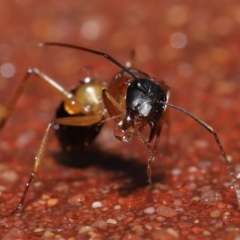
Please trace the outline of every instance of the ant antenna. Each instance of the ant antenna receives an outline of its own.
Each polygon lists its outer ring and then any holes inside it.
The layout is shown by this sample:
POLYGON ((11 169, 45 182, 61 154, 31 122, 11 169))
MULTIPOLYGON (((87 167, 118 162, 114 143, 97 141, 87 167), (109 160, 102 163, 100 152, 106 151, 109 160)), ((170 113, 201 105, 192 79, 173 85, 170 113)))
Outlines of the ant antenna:
POLYGON ((137 79, 137 78, 130 70, 120 63, 115 59, 109 55, 105 53, 98 51, 82 47, 74 45, 61 43, 53 42, 42 42, 38 44, 40 47, 47 46, 56 46, 70 48, 83 51, 92 53, 98 55, 102 56, 116 65, 120 68, 125 71, 135 79, 137 79))
POLYGON ((225 163, 230 175, 232 183, 236 193, 239 209, 240 207, 240 188, 234 173, 234 171, 230 163, 224 150, 217 134, 215 130, 203 121, 192 114, 184 109, 175 105, 161 101, 160 102, 160 103, 166 105, 175 109, 183 113, 191 118, 201 125, 213 135, 222 155, 224 162, 225 163))

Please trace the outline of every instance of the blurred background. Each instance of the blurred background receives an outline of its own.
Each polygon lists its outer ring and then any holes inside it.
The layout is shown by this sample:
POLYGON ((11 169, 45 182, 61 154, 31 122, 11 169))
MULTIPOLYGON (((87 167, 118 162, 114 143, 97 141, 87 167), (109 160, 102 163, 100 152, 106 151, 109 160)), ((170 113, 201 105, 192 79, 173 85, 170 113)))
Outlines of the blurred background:
MULTIPOLYGON (((99 80, 107 84, 119 69, 106 59, 87 53, 56 47, 38 47, 38 42, 49 41, 73 44, 108 53, 123 64, 129 59, 129 53, 134 48, 136 52, 136 68, 141 70, 158 79, 163 80, 171 87, 171 103, 181 106, 213 126, 219 135, 225 149, 236 167, 236 172, 240 172, 239 159, 240 142, 239 138, 240 122, 239 117, 240 85, 240 5, 239 1, 229 0, 216 1, 212 0, 133 1, 127 0, 115 1, 83 0, 79 1, 39 0, 0 0, 0 110, 8 103, 18 84, 30 66, 38 68, 68 89, 78 83, 80 70, 85 66, 90 66, 97 72, 99 80)), ((9 122, 1 133, 0 149, 1 153, 1 170, 8 170, 8 178, 4 174, 0 179, 6 181, 0 188, 6 192, 13 190, 13 185, 19 189, 17 179, 21 176, 26 177, 21 180, 22 186, 31 170, 34 157, 47 124, 54 116, 54 111, 60 100, 36 78, 32 77, 9 122), (13 169, 22 174, 17 176, 13 169)), ((221 160, 221 156, 212 136, 191 120, 174 110, 170 110, 170 134, 169 139, 163 132, 163 143, 170 142, 171 154, 167 154, 165 149, 160 147, 163 159, 159 165, 166 166, 165 162, 171 162, 169 169, 160 168, 168 173, 164 183, 173 186, 171 181, 176 181, 177 177, 172 173, 173 167, 182 171, 181 180, 190 185, 187 170, 191 165, 205 168, 198 177, 202 185, 216 183, 221 187, 223 182, 230 182, 225 166, 221 160)), ((102 132, 104 146, 140 160, 146 165, 147 149, 132 148, 127 145, 121 149, 112 140, 112 128, 102 132)), ((47 156, 41 168, 46 168, 50 176, 54 170, 52 166, 53 159, 47 156)), ((68 170, 58 167, 53 176, 64 177, 68 170)), ((58 149, 54 141, 49 141, 48 149, 58 149)), ((232 192, 231 200, 227 201, 236 203, 232 192)), ((43 169, 41 173, 47 184, 43 169)), ((42 189, 45 193, 47 185, 42 189)), ((8 204, 16 204, 16 200, 8 204)), ((8 203, 9 196, 5 194, 8 203)), ((14 191, 11 196, 16 196, 14 191)))

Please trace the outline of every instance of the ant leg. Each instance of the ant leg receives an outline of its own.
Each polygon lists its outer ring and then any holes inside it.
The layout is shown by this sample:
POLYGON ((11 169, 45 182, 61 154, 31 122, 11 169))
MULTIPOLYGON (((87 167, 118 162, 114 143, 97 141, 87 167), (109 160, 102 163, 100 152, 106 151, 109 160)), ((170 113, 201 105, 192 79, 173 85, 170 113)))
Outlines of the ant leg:
POLYGON ((55 125, 56 124, 72 126, 80 126, 85 127, 83 126, 88 126, 99 123, 102 121, 103 117, 102 115, 91 115, 87 116, 80 116, 68 117, 58 118, 54 120, 55 125))
MULTIPOLYGON (((151 183, 151 164, 155 155, 157 154, 157 148, 159 144, 161 131, 162 131, 162 127, 165 119, 168 114, 167 107, 167 105, 165 104, 165 106, 161 117, 158 122, 157 127, 156 139, 154 144, 153 148, 150 149, 151 154, 149 158, 148 159, 147 172, 148 178, 148 182, 151 183)), ((163 82, 160 83, 160 84, 164 89, 166 96, 166 103, 168 103, 170 96, 170 87, 169 87, 163 82)))
POLYGON ((107 89, 103 89, 102 92, 103 101, 106 108, 108 112, 111 117, 118 116, 120 117, 115 118, 116 123, 117 122, 122 119, 125 114, 125 112, 113 97, 108 93, 107 89))
POLYGON ((25 191, 24 189, 23 195, 17 207, 9 214, 7 215, 12 215, 23 208, 23 206, 27 193, 32 182, 35 176, 36 175, 40 165, 40 163, 43 157, 45 150, 49 134, 50 130, 54 123, 55 122, 51 122, 47 127, 43 138, 41 143, 37 154, 35 158, 34 166, 28 181, 25 186, 25 191))
POLYGON ((148 181, 151 185, 152 180, 151 177, 152 173, 151 169, 151 165, 155 155, 157 154, 157 148, 159 144, 160 139, 160 135, 162 130, 163 123, 167 112, 169 111, 165 111, 168 109, 166 108, 165 108, 163 113, 158 123, 157 129, 156 138, 153 148, 150 149, 150 152, 151 154, 148 159, 147 171, 148 181))
POLYGON ((47 143, 50 131, 53 125, 58 124, 64 125, 81 126, 88 126, 92 124, 94 124, 100 121, 101 121, 102 117, 101 115, 97 120, 94 115, 91 119, 91 116, 81 116, 79 117, 74 117, 58 118, 48 124, 47 128, 46 128, 44 136, 42 140, 37 154, 35 158, 34 166, 28 181, 25 186, 25 191, 24 189, 23 195, 18 205, 9 215, 11 215, 22 209, 27 193, 32 182, 34 178, 38 171, 41 162, 43 158, 47 143))
POLYGON ((75 99, 74 95, 70 92, 69 92, 56 82, 40 71, 36 68, 34 68, 30 67, 27 71, 27 72, 22 80, 19 85, 5 111, 0 122, 0 130, 3 128, 14 108, 16 104, 24 90, 26 86, 30 76, 34 74, 35 75, 40 79, 50 88, 58 95, 59 95, 64 102, 69 105, 73 112, 80 112, 83 107, 81 103, 75 99))
POLYGON ((149 150, 151 154, 150 155, 148 159, 147 166, 147 171, 148 181, 150 185, 152 182, 151 176, 152 174, 151 168, 151 164, 155 155, 160 155, 161 157, 161 154, 160 154, 156 151, 159 143, 161 131, 161 129, 158 129, 157 134, 156 132, 156 136, 157 136, 153 147, 150 146, 150 145, 144 138, 138 130, 137 133, 137 134, 141 140, 142 140, 149 150))
POLYGON ((213 135, 217 144, 218 147, 221 153, 225 164, 229 172, 233 186, 235 190, 237 198, 239 209, 240 207, 240 190, 239 185, 237 181, 237 179, 234 174, 234 170, 233 170, 231 165, 224 150, 219 138, 215 130, 203 121, 198 118, 184 109, 182 108, 169 103, 161 102, 161 103, 176 109, 182 112, 197 122, 201 125, 213 135))

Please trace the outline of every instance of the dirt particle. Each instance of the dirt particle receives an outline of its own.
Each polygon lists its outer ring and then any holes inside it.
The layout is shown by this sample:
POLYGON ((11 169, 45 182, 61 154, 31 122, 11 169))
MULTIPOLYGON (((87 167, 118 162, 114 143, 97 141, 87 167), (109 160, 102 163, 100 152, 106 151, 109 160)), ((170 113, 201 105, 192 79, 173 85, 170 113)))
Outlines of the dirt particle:
POLYGON ((96 201, 92 203, 92 208, 98 208, 102 207, 102 202, 98 201, 96 201))
POLYGON ((152 239, 155 240, 173 240, 179 238, 174 236, 173 237, 172 233, 169 233, 166 229, 162 229, 160 230, 156 230, 152 232, 152 239))
POLYGON ((239 232, 240 230, 240 228, 236 227, 227 227, 225 230, 228 232, 239 232))
POLYGON ((41 198, 43 200, 47 200, 51 197, 49 195, 45 194, 43 194, 41 198))
POLYGON ((203 230, 203 235, 206 236, 211 236, 211 232, 207 230, 205 230, 204 232, 203 230))
POLYGON ((85 226, 81 227, 81 228, 78 233, 81 234, 86 233, 90 231, 93 231, 95 229, 93 227, 89 226, 85 226))
POLYGON ((44 228, 40 228, 42 227, 34 229, 34 233, 35 231, 36 233, 44 231, 44 228))
POLYGON ((48 207, 52 207, 56 205, 58 203, 59 199, 57 198, 52 198, 47 201, 47 205, 48 207))
POLYGON ((116 205, 115 204, 114 209, 117 210, 121 209, 121 206, 120 205, 116 205))
POLYGON ((6 170, 0 173, 0 177, 1 181, 5 181, 11 183, 13 183, 17 181, 18 177, 18 175, 15 171, 11 170, 6 170))
POLYGON ((75 195, 69 198, 67 202, 69 203, 67 204, 78 205, 85 201, 86 200, 86 196, 83 194, 79 194, 75 195))
POLYGON ((155 208, 153 207, 150 207, 146 208, 142 211, 146 214, 149 214, 150 215, 154 213, 155 213, 155 208))
POLYGON ((173 203, 175 206, 181 206, 182 205, 182 201, 179 199, 175 199, 173 203))
POLYGON ((117 221, 114 219, 109 219, 105 222, 108 224, 113 224, 113 225, 117 224, 117 221))
POLYGON ((210 213, 210 217, 215 218, 217 218, 221 216, 221 211, 217 210, 215 210, 210 213))
POLYGON ((51 231, 50 230, 46 230, 43 234, 43 237, 53 237, 55 234, 51 231))
POLYGON ((107 223, 103 220, 98 220, 94 222, 91 226, 97 228, 105 230, 107 229, 107 223))
POLYGON ((128 234, 121 239, 123 240, 142 240, 142 238, 136 235, 130 234, 128 234))
POLYGON ((165 218, 161 216, 160 216, 156 218, 156 220, 162 222, 163 220, 164 222, 166 218, 165 218))
POLYGON ((200 199, 201 202, 207 204, 212 204, 222 200, 222 195, 216 191, 214 190, 207 190, 203 192, 202 193, 200 199))
POLYGON ((169 218, 174 217, 178 215, 178 213, 175 209, 162 205, 156 209, 156 212, 160 215, 164 217, 165 217, 169 218))
POLYGON ((179 235, 177 231, 175 229, 171 228, 167 228, 167 232, 171 235, 177 238, 179 237, 179 235))

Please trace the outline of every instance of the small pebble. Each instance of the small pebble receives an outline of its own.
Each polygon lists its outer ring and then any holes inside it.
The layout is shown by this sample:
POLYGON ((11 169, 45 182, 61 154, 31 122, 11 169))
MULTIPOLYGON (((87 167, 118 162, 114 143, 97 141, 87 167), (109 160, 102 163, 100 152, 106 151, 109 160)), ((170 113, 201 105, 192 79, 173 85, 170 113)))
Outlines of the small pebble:
POLYGON ((56 235, 52 232, 53 231, 47 230, 43 233, 43 237, 52 237, 56 235))
POLYGON ((82 194, 79 194, 75 195, 69 198, 68 200, 68 204, 77 205, 85 201, 86 200, 86 196, 82 194))
POLYGON ((120 205, 116 205, 115 204, 114 209, 117 210, 121 209, 121 206, 120 205))
POLYGON ((79 231, 78 233, 81 234, 89 232, 89 231, 93 231, 95 229, 93 227, 89 226, 83 226, 79 231))
POLYGON ((155 208, 153 207, 150 207, 146 208, 142 211, 147 214, 151 214, 155 213, 155 208))
POLYGON ((117 221, 115 219, 109 219, 105 222, 109 224, 115 224, 113 225, 117 224, 117 221))
POLYGON ((170 217, 170 218, 178 215, 178 213, 175 209, 162 205, 156 209, 156 212, 160 215, 164 217, 170 217))
POLYGON ((41 232, 45 230, 42 228, 37 228, 33 230, 35 231, 33 232, 41 232))
POLYGON ((5 186, 1 185, 0 186, 0 193, 4 191, 6 191, 7 188, 5 186))
POLYGON ((181 174, 182 170, 178 168, 174 168, 176 169, 172 169, 171 173, 172 171, 172 175, 177 176, 181 174))
POLYGON ((222 200, 222 195, 216 191, 214 190, 207 190, 203 192, 202 193, 200 199, 202 203, 208 204, 212 204, 222 200))
POLYGON ((222 216, 222 220, 225 222, 228 222, 230 220, 231 216, 230 212, 224 212, 222 216))
POLYGON ((161 216, 160 216, 155 219, 158 221, 165 221, 165 218, 161 216))
POLYGON ((45 194, 43 194, 41 198, 43 200, 47 200, 51 197, 49 195, 45 194))
POLYGON ((139 236, 131 234, 129 234, 125 235, 122 239, 121 237, 121 240, 141 240, 143 239, 139 236))
POLYGON ((172 228, 167 228, 167 233, 168 233, 174 237, 178 238, 179 236, 178 232, 174 229, 172 228))
POLYGON ((3 172, 1 172, 0 177, 1 181, 5 181, 11 183, 13 183, 17 181, 18 179, 18 175, 15 171, 11 170, 7 170, 3 172))
POLYGON ((105 230, 107 229, 107 223, 103 220, 97 220, 90 226, 97 228, 105 230))
POLYGON ((211 234, 211 232, 207 230, 205 230, 204 232, 203 230, 203 235, 206 236, 210 236, 211 234))
POLYGON ((218 220, 214 226, 216 227, 214 228, 222 228, 223 227, 223 223, 220 219, 219 222, 218 220))
POLYGON ((56 205, 58 203, 59 199, 57 198, 52 198, 47 201, 47 205, 48 207, 52 207, 56 205))
POLYGON ((179 199, 175 199, 173 203, 175 206, 181 206, 182 205, 182 201, 179 199))
POLYGON ((240 230, 240 228, 238 227, 233 227, 229 226, 231 227, 227 227, 225 230, 229 232, 239 232, 240 230))
POLYGON ((146 224, 145 227, 147 230, 152 230, 152 226, 148 224, 146 224))
POLYGON ((102 207, 102 203, 100 201, 96 201, 92 203, 92 208, 97 208, 102 207))
POLYGON ((215 218, 219 218, 217 217, 221 216, 221 211, 217 210, 215 210, 210 213, 210 217, 215 218))
POLYGON ((193 172, 197 171, 197 167, 195 166, 190 166, 188 169, 189 174, 190 173, 194 173, 193 172))
POLYGON ((191 201, 195 201, 196 202, 200 201, 200 198, 197 196, 193 196, 195 197, 191 198, 191 201))

